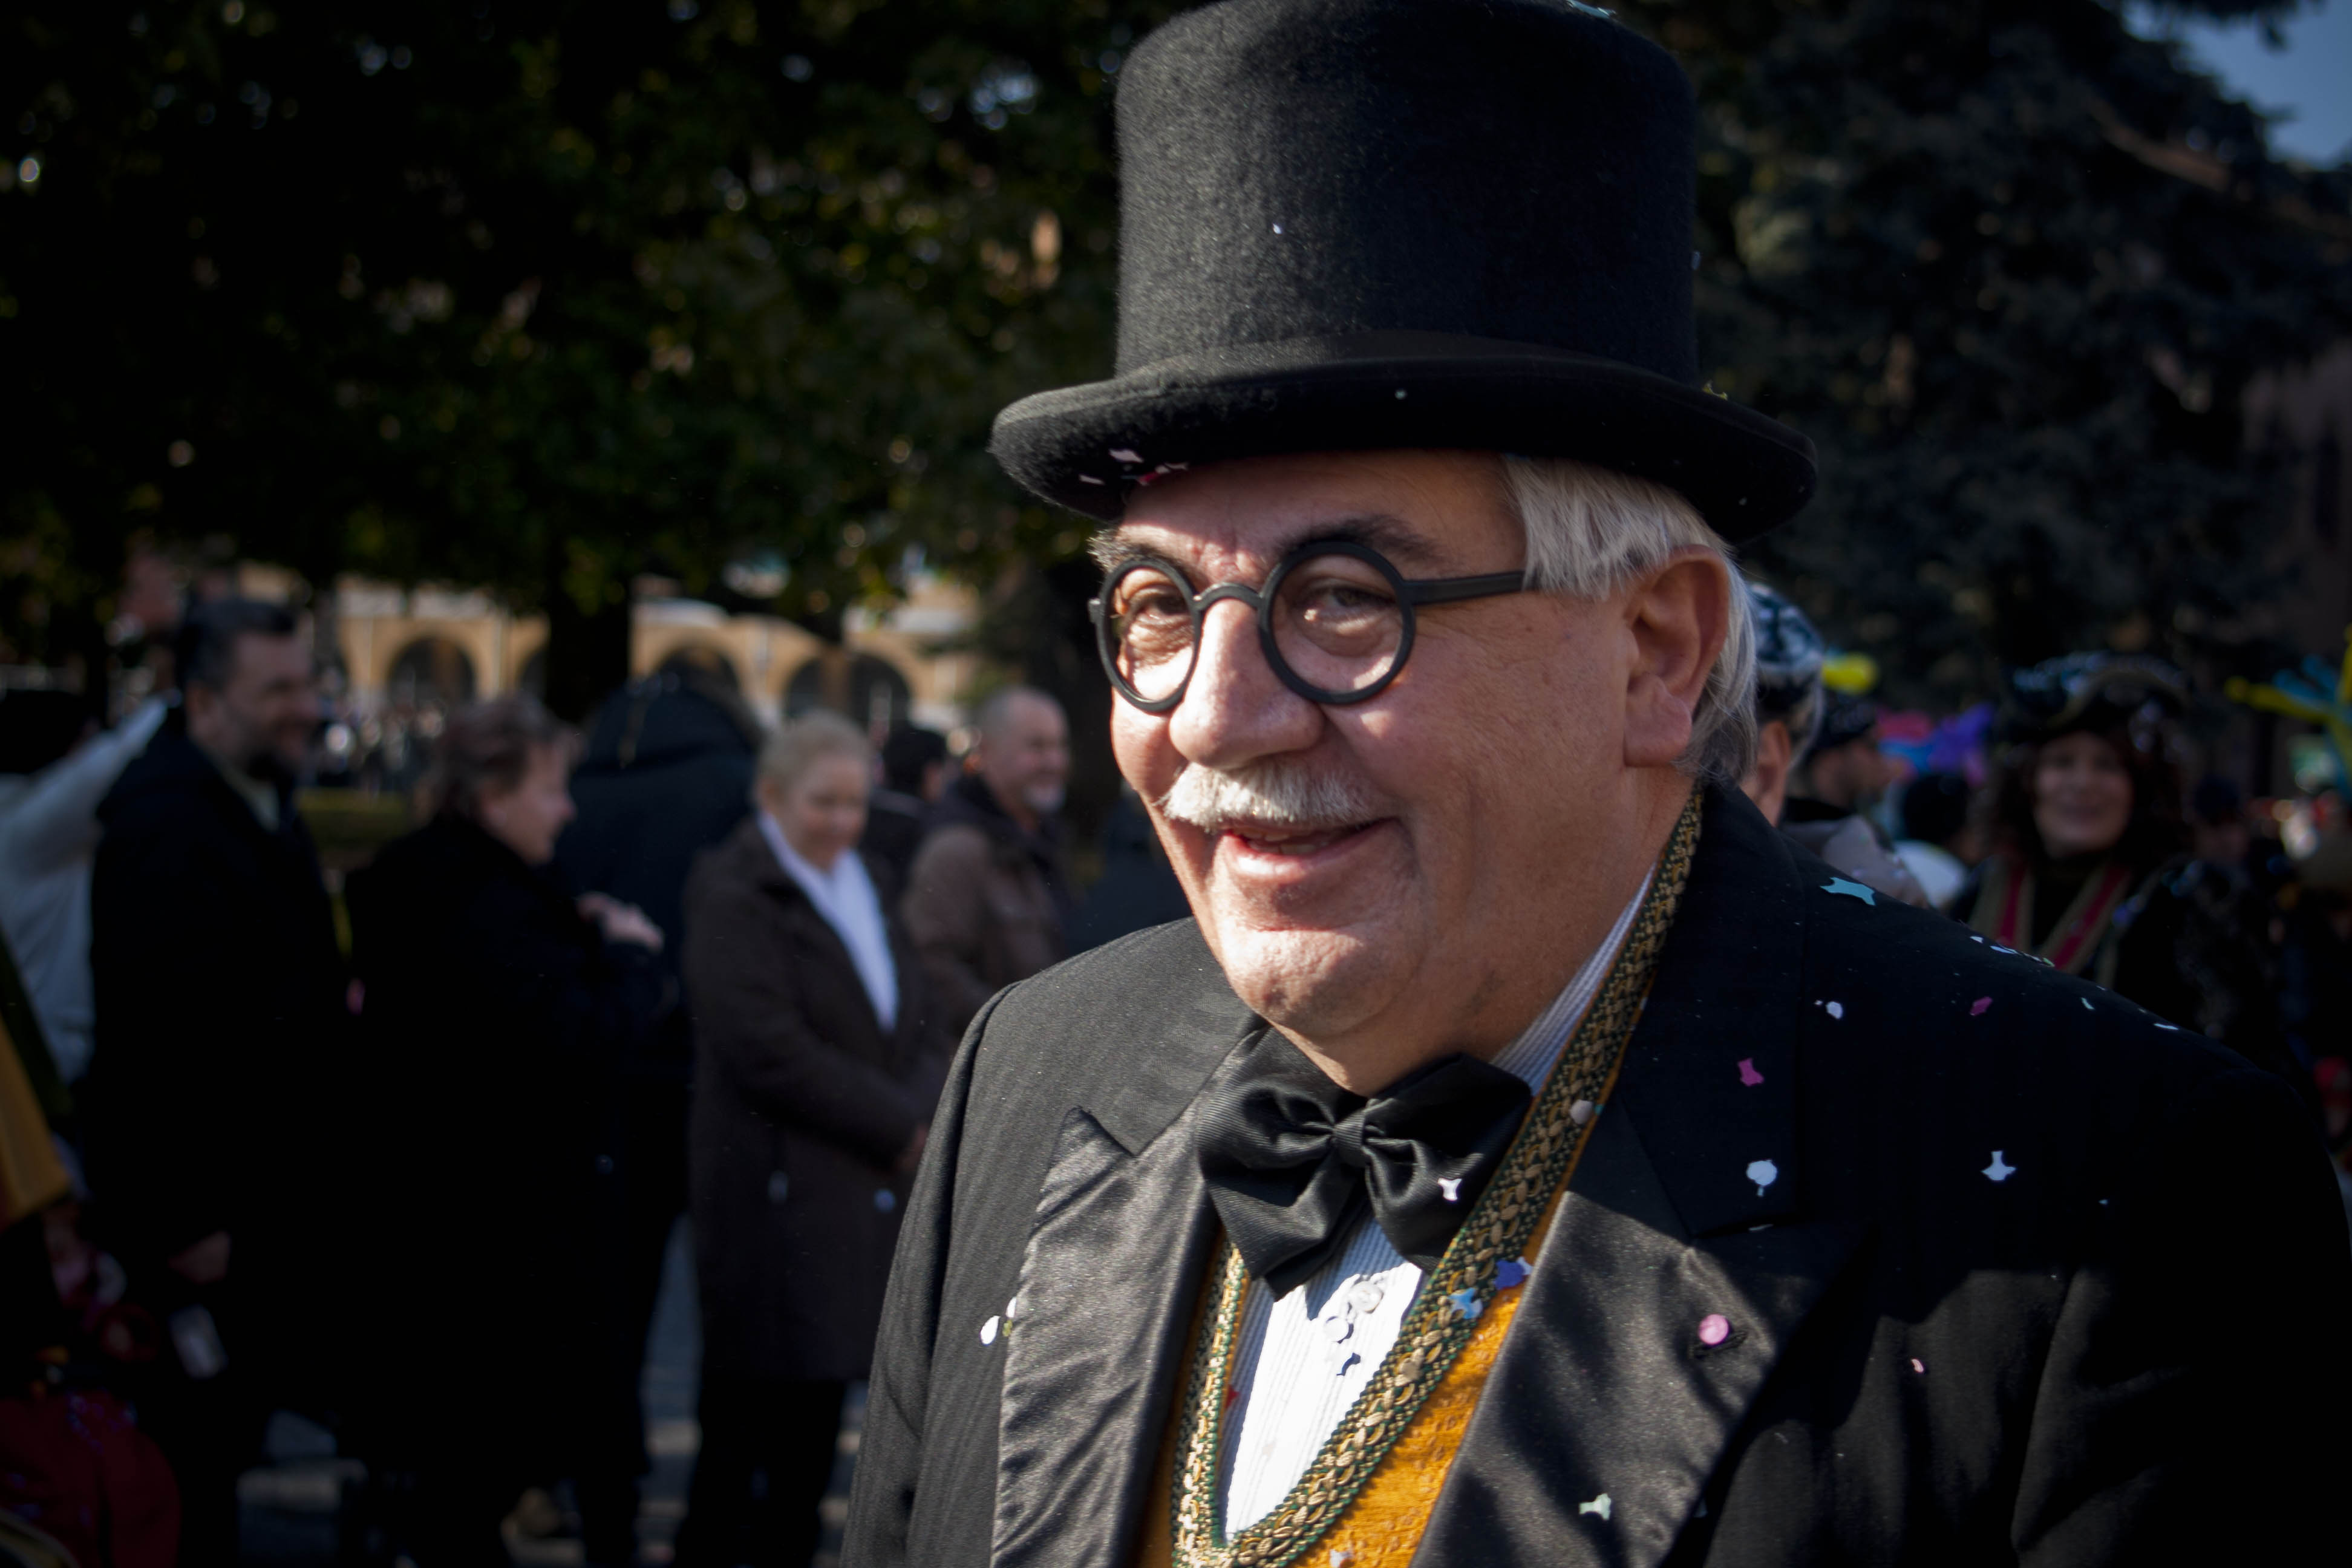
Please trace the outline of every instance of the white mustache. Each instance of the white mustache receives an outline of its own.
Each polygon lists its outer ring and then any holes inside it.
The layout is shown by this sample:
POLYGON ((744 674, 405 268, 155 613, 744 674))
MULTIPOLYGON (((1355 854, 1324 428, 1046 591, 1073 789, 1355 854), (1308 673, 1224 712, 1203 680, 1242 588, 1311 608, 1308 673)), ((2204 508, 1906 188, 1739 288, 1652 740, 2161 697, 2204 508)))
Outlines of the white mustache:
POLYGON ((1162 816, 1215 835, 1235 822, 1312 830, 1358 826, 1380 815, 1371 791, 1359 780, 1313 772, 1292 763, 1269 762, 1230 772, 1189 763, 1158 805, 1162 816))

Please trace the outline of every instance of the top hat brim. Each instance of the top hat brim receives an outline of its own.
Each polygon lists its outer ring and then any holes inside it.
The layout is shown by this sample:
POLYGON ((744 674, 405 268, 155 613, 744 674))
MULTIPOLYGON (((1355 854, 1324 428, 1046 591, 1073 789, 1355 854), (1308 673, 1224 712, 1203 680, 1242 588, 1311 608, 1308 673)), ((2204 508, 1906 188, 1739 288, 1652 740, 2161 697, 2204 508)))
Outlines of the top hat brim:
POLYGON ((1006 407, 996 420, 990 448, 1010 476, 1036 494, 1100 521, 1117 521, 1135 489, 1208 463, 1271 455, 1412 448, 1485 450, 1580 460, 1654 480, 1684 494, 1718 535, 1734 543, 1756 537, 1795 514, 1812 495, 1817 473, 1812 446, 1802 435, 1718 395, 1619 362, 1536 345, 1439 333, 1382 331, 1236 345, 1161 360, 1108 380, 1037 394, 1006 407))

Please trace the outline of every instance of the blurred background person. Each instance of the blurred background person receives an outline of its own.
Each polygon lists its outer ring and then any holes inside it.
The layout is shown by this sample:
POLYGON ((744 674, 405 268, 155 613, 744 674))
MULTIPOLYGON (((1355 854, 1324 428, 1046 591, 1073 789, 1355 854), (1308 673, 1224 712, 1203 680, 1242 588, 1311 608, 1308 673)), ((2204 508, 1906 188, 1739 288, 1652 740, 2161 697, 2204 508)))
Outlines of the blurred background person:
POLYGON ((93 1047, 94 1004, 89 966, 91 874, 101 833, 97 809, 128 764, 144 749, 164 719, 164 703, 150 700, 112 730, 87 737, 88 706, 76 695, 60 691, 10 691, 0 695, 0 930, 38 1024, 47 1057, 68 1085, 85 1074, 93 1047))
POLYGON ((294 805, 294 785, 319 717, 310 647, 284 605, 232 598, 195 605, 181 624, 173 654, 183 698, 98 807, 103 832, 92 872, 90 964, 95 1002, 93 1057, 80 1101, 95 1225, 167 1331, 171 1352, 139 1394, 142 1423, 169 1458, 181 1482, 184 1563, 230 1563, 237 1551, 236 1476, 254 1458, 272 1404, 308 1405, 315 1395, 328 1287, 313 1248, 334 1207, 325 1182, 349 1047, 344 965, 313 842, 294 805))
POLYGON ((1746 584, 1754 616, 1758 675, 1757 712, 1759 730, 1755 763, 1741 787, 1769 822, 1780 823, 1791 774, 1811 750, 1821 725, 1825 702, 1822 673, 1827 651, 1816 628, 1794 604, 1764 583, 1749 578, 1746 584))
POLYGON ((1952 773, 1930 773, 1913 777, 1903 788, 1898 805, 1902 832, 1895 849, 1937 910, 1948 910, 1969 875, 1969 860, 1965 853, 1973 836, 1969 819, 1972 792, 1966 779, 1952 773))
MULTIPOLYGON (((577 814, 558 842, 557 859, 572 888, 636 906, 665 935, 655 961, 675 992, 685 884, 697 855, 720 841, 745 817, 761 727, 729 678, 685 658, 677 658, 612 695, 595 713, 570 786, 577 814)), ((623 1563, 635 1555, 639 1479, 648 1467, 641 1399, 642 1370, 670 1232, 687 1206, 687 1122, 694 1046, 687 1012, 675 1007, 653 1035, 624 1043, 609 1081, 617 1131, 601 1253, 612 1261, 599 1277, 616 1294, 605 1308, 617 1339, 604 1368, 601 1413, 592 1425, 594 1440, 575 1480, 584 1549, 591 1563, 623 1563)))
POLYGON ((1818 631, 1794 603, 1762 583, 1747 582, 1757 633, 1759 737, 1756 759, 1741 786, 1744 794, 1790 837, 1844 876, 1904 902, 1925 906, 1928 897, 1856 804, 1864 781, 1883 780, 1886 766, 1876 752, 1876 708, 1826 689, 1827 648, 1818 631), (1825 732, 1836 742, 1836 752, 1822 773, 1845 798, 1844 805, 1790 795, 1791 779, 1814 777, 1816 753, 1825 732), (1830 731, 1830 715, 1843 715, 1843 729, 1830 731))
POLYGON ((576 738, 530 698, 513 694, 458 709, 442 730, 427 786, 433 818, 351 878, 349 899, 369 1058, 366 1104, 378 1121, 367 1280, 361 1282, 374 1328, 364 1344, 374 1382, 356 1428, 372 1464, 415 1475, 415 1510, 394 1528, 421 1568, 506 1562, 499 1523, 525 1487, 594 1466, 609 1447, 605 1393, 625 1326, 613 1321, 609 1251, 618 1135, 611 1089, 620 1061, 646 1046, 671 1001, 657 958, 663 936, 641 910, 601 894, 574 895, 553 863, 557 837, 574 813, 566 784, 576 738))
POLYGON ((2187 686, 2178 671, 2154 658, 2087 653, 2053 659, 2012 675, 2004 728, 2010 744, 1993 781, 1993 849, 1956 896, 1952 911, 1994 943, 2029 952, 2114 990, 2181 1028, 2205 1033, 2287 1079, 2308 1100, 2312 1087, 2284 1044, 2266 953, 2267 915, 2242 880, 2193 857, 2182 816, 2180 780, 2168 754, 2171 723, 2187 703, 2187 686))
POLYGON ((1068 731, 1064 710, 1053 697, 1033 688, 1013 686, 982 702, 976 720, 978 739, 968 770, 947 788, 916 858, 902 906, 905 923, 951 1030, 959 1035, 989 997, 1004 986, 1039 972, 1065 957, 1073 903, 1061 848, 1060 812, 1069 768, 1068 731))
POLYGON ((892 899, 905 889, 929 818, 946 789, 950 762, 947 740, 936 731, 909 724, 894 727, 884 739, 879 756, 880 784, 869 799, 866 830, 859 845, 861 854, 890 875, 884 897, 892 899))
POLYGON ((1072 921, 1069 948, 1074 954, 1133 932, 1191 917, 1189 902, 1137 793, 1125 781, 1102 829, 1103 871, 1079 901, 1072 921))
POLYGON ((756 815, 698 864, 688 889, 684 966, 698 1051, 693 1115, 693 1211, 702 1321, 701 1444, 674 1560, 684 1568, 724 1568, 752 1562, 798 1568, 814 1551, 847 1382, 866 1375, 906 1187, 919 1157, 952 1041, 928 996, 922 970, 856 847, 865 825, 872 763, 868 742, 847 720, 819 711, 784 726, 761 755, 756 815))

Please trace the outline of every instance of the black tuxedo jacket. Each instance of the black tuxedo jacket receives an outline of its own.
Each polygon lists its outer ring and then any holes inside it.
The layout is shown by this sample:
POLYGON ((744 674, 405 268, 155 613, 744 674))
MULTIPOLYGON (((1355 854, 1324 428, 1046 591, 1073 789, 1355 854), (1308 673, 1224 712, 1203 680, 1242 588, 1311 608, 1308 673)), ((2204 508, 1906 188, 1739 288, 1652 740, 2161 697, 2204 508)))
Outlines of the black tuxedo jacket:
MULTIPOLYGON (((1621 1076, 1567 1195, 1423 1537, 1421 1563, 2081 1563, 2315 1559, 2346 1471, 2344 1328, 2352 1301, 2352 1250, 2324 1153, 2285 1086, 2218 1047, 1929 913, 1854 896, 1736 796, 1711 792, 1687 891, 1621 1076), (1710 1348, 1696 1331, 1714 1312, 1734 1331, 1710 1348)), ((1182 923, 1101 948, 1004 993, 972 1025, 951 1076, 902 1234, 877 1357, 849 1523, 848 1563, 1112 1568, 1131 1560, 1216 1227, 1192 1152, 1196 1097, 1217 1066, 1261 1023, 1232 994, 1192 926, 1182 923)))

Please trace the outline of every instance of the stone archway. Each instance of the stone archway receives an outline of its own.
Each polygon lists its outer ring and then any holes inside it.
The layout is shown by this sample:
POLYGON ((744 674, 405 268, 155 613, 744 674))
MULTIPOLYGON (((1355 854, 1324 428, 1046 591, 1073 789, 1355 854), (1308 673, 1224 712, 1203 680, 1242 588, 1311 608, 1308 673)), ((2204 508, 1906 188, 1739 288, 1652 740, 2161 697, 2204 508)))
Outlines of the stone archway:
POLYGON ((415 638, 401 648, 386 667, 383 690, 390 703, 413 707, 449 709, 473 700, 479 687, 473 657, 458 643, 448 637, 429 635, 415 638))
POLYGON ((829 648, 798 667, 786 685, 783 707, 787 719, 820 707, 843 713, 878 734, 910 720, 913 690, 907 678, 892 662, 873 655, 829 648))

